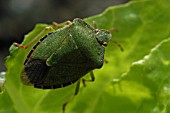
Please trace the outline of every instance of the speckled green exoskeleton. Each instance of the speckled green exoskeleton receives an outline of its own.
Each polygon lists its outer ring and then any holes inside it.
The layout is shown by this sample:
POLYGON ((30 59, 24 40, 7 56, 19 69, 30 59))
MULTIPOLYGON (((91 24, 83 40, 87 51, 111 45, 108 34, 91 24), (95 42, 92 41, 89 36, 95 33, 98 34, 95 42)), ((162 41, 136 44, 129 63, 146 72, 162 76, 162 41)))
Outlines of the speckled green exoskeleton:
MULTIPOLYGON (((27 58, 24 63, 25 66, 23 70, 21 75, 21 79, 24 84, 28 85, 32 84, 35 88, 50 89, 59 88, 67 86, 77 81, 77 85, 75 95, 78 93, 79 86, 80 82, 80 78, 81 78, 89 72, 91 76, 91 80, 83 80, 83 82, 88 81, 94 81, 94 75, 92 71, 97 68, 101 68, 104 62, 104 56, 105 50, 104 45, 106 47, 112 36, 109 30, 99 30, 83 21, 82 19, 77 18, 65 26, 56 30, 43 37, 34 45, 32 49, 27 56, 27 58)), ((12 44, 22 48, 27 48, 30 43, 24 46, 16 43, 12 44)), ((64 111, 65 107, 69 101, 67 101, 63 106, 64 111)), ((51 27, 46 29, 52 29, 51 27)), ((35 40, 33 39, 32 43, 35 40)))

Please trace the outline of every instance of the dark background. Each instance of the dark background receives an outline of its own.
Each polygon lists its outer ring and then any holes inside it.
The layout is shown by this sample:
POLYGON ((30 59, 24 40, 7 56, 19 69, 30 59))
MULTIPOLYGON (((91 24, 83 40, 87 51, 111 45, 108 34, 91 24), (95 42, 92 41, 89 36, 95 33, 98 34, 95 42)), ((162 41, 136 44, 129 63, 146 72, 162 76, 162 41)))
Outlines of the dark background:
POLYGON ((54 21, 55 21, 59 23, 69 20, 73 20, 75 17, 84 18, 94 15, 98 14, 104 11, 107 7, 124 3, 128 2, 130 0, 78 0, 0 0, 0 72, 5 70, 4 62, 4 58, 9 54, 8 49, 10 46, 14 41, 20 43, 21 43, 25 34, 32 30, 36 23, 50 23, 54 21))

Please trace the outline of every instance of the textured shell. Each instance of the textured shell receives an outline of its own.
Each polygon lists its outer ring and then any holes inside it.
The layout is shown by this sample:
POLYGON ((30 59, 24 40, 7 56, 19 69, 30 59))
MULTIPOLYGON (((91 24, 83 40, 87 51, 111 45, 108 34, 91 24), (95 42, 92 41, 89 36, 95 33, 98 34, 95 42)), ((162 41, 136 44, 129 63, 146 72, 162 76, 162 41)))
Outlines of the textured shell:
POLYGON ((33 48, 35 50, 31 50, 26 61, 25 62, 25 66, 22 73, 21 78, 23 82, 24 83, 28 85, 29 84, 33 84, 35 87, 40 88, 48 89, 51 88, 58 88, 63 87, 75 82, 90 71, 96 68, 101 68, 103 64, 104 58, 104 53, 105 49, 104 48, 97 40, 96 34, 96 30, 82 20, 77 18, 78 19, 74 19, 72 24, 59 29, 55 32, 51 33, 40 39, 41 42, 36 44, 33 48))

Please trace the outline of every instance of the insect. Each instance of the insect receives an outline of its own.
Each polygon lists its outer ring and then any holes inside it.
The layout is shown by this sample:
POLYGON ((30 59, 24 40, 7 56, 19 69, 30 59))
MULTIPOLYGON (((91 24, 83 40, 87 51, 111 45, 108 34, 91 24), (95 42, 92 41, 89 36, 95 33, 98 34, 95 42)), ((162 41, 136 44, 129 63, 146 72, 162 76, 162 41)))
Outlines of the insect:
MULTIPOLYGON (((86 81, 94 81, 95 79, 93 72, 93 70, 97 68, 101 68, 104 62, 104 56, 105 50, 104 46, 107 46, 108 42, 110 41, 112 36, 109 30, 99 30, 83 21, 82 19, 77 18, 70 22, 69 20, 67 25, 57 30, 55 30, 49 27, 45 29, 53 31, 40 39, 33 47, 29 53, 24 63, 24 68, 21 74, 21 79, 24 84, 29 85, 34 85, 35 88, 50 89, 61 88, 69 85, 77 81, 77 85, 74 96, 78 93, 81 78, 86 74, 90 72, 91 80, 82 79, 84 86, 86 81)), ((13 45, 25 49, 40 36, 38 35, 30 42, 24 46, 17 43, 13 43, 13 45)), ((63 112, 66 106, 70 100, 66 101, 63 106, 63 112)), ((121 49, 123 48, 115 42, 121 49)))

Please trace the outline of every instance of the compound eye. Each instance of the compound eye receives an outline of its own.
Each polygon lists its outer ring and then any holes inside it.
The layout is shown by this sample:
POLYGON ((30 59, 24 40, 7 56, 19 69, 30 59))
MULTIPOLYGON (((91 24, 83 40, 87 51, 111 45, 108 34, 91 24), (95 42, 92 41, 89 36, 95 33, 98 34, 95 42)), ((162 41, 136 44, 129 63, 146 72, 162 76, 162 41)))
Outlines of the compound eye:
POLYGON ((107 46, 109 44, 107 42, 103 42, 102 40, 97 39, 98 43, 99 43, 104 46, 107 46))
POLYGON ((101 31, 98 29, 95 30, 96 34, 97 34, 101 31))
POLYGON ((106 42, 100 41, 99 43, 104 46, 107 46, 109 44, 106 42))

